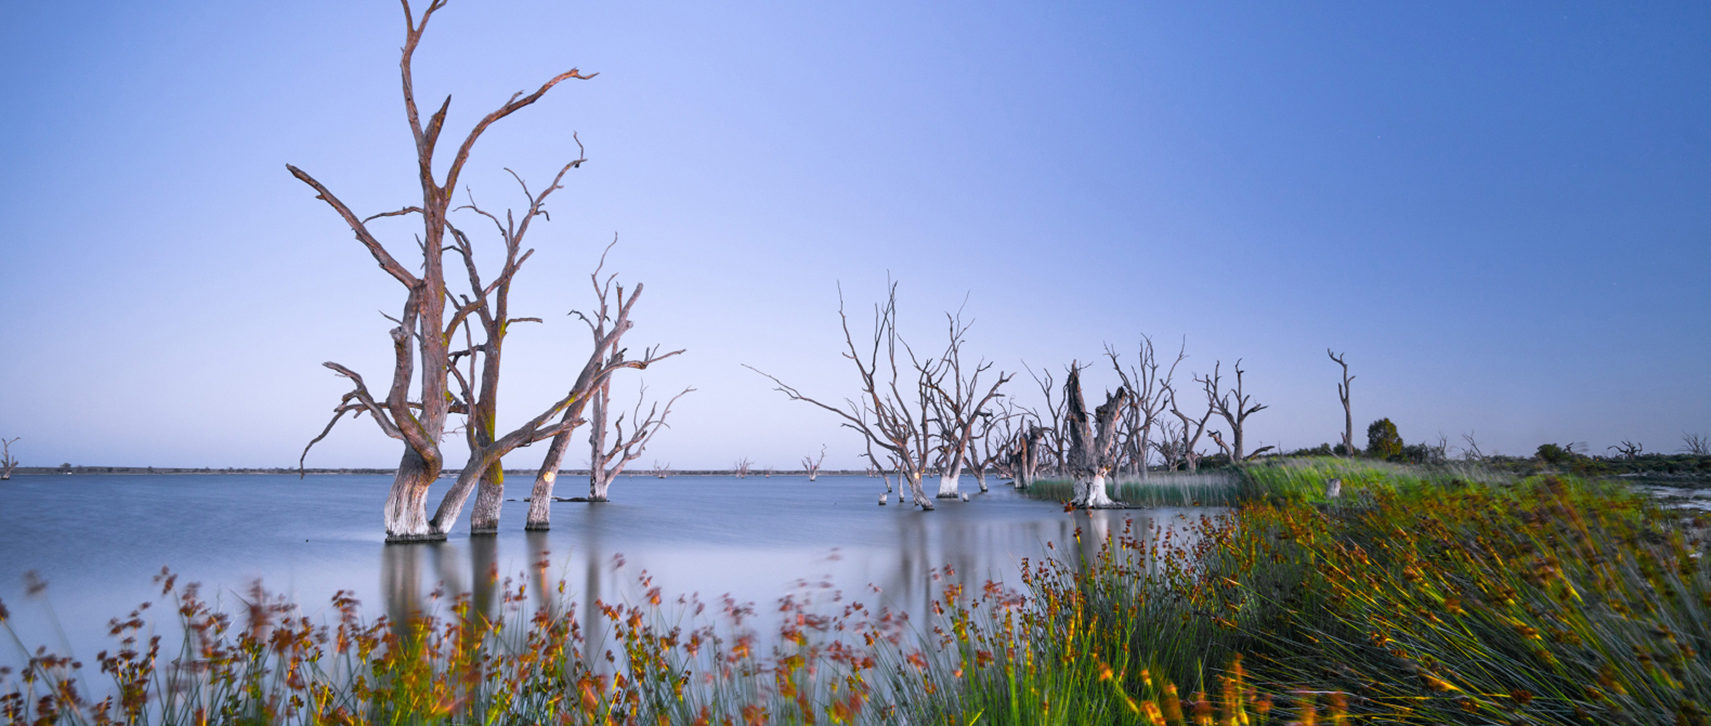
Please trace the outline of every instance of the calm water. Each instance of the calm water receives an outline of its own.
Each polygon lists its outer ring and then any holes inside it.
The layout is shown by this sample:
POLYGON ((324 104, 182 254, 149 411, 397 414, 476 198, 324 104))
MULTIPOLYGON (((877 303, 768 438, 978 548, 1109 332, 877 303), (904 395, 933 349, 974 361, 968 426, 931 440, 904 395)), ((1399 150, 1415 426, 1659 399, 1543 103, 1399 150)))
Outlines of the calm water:
MULTIPOLYGON (((637 601, 643 591, 636 579, 646 571, 669 597, 696 593, 709 603, 728 593, 739 602, 755 602, 763 616, 781 596, 809 589, 908 612, 921 623, 947 565, 973 589, 989 579, 1015 583, 1019 559, 1045 557, 1049 542, 1065 553, 1077 528, 1115 531, 1129 518, 1140 533, 1186 528, 1190 509, 1067 514, 1058 505, 1027 500, 1002 485, 965 503, 942 499, 934 512, 875 504, 884 484, 864 477, 823 477, 811 484, 803 476, 624 478, 613 485, 609 504, 555 503, 551 532, 524 533, 525 502, 506 502, 498 537, 470 538, 462 525, 442 544, 386 546, 379 516, 390 476, 148 475, 41 475, 0 482, 0 593, 29 649, 40 645, 88 658, 107 646, 106 622, 159 595, 152 578, 164 565, 235 609, 254 581, 297 601, 312 618, 330 612, 329 598, 340 589, 355 591, 367 616, 408 614, 435 590, 471 594, 480 606, 496 597, 486 573, 524 577, 533 589, 565 580, 568 598, 587 608, 596 599, 637 601), (43 596, 26 596, 24 574, 34 570, 49 584, 43 596)), ((560 482, 561 495, 585 492, 580 481, 567 477, 560 482)), ((0 641, 0 663, 16 663, 17 647, 0 641)), ((429 500, 434 504, 449 480, 440 481, 429 500)))

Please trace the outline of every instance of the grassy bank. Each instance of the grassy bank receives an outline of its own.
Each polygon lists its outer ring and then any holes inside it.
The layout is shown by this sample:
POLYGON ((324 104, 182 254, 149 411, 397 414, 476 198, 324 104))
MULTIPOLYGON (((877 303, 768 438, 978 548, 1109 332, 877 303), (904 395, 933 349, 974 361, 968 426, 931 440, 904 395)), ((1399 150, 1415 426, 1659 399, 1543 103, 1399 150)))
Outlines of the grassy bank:
POLYGON ((352 602, 336 600, 338 623, 312 623, 290 605, 257 594, 249 611, 224 616, 165 579, 166 606, 114 621, 115 638, 131 640, 86 668, 42 654, 25 673, 0 675, 0 709, 13 723, 200 722, 376 723, 1142 723, 1711 723, 1711 567, 1703 555, 1707 518, 1683 519, 1616 485, 1557 478, 1485 481, 1455 473, 1312 460, 1251 470, 1236 487, 1251 487, 1239 508, 1199 521, 1192 537, 1170 539, 1118 531, 1093 555, 1023 563, 1023 590, 943 588, 930 623, 912 623, 850 603, 785 600, 763 615, 734 603, 657 602, 604 606, 601 623, 578 623, 564 595, 511 586, 502 613, 486 618, 460 600, 417 622, 365 621, 352 602), (169 657, 151 650, 145 616, 161 613, 187 636, 185 648, 169 657), (1314 500, 1330 477, 1344 479, 1344 496, 1333 503, 1314 500), (113 697, 91 705, 81 694, 109 690, 113 697))
MULTIPOLYGON (((1376 485, 1388 490, 1428 488, 1469 481, 1497 484, 1513 483, 1519 477, 1473 464, 1455 462, 1424 467, 1375 460, 1332 457, 1298 457, 1283 459, 1270 459, 1242 467, 1227 467, 1194 473, 1178 472, 1150 472, 1145 482, 1131 475, 1112 477, 1107 483, 1107 493, 1112 499, 1134 506, 1206 506, 1231 507, 1253 501, 1326 503, 1326 484, 1332 479, 1341 480, 1344 494, 1354 494, 1376 485)), ((1074 483, 1066 479, 1044 479, 1023 492, 1033 498, 1068 503, 1074 496, 1074 483)))

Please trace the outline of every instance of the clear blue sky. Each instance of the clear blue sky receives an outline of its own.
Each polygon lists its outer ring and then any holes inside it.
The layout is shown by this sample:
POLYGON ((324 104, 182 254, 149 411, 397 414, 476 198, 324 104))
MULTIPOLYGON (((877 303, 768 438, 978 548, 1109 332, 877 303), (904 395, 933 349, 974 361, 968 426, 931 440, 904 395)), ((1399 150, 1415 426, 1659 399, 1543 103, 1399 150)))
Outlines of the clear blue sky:
MULTIPOLYGON (((1107 341, 1130 353, 1143 332, 1168 349, 1187 336, 1186 374, 1245 357, 1250 390, 1272 407, 1251 419, 1251 438, 1292 448, 1336 440, 1342 421, 1326 346, 1348 352, 1358 425, 1388 415, 1409 441, 1474 432, 1488 452, 1527 453, 1542 441, 1587 442, 1596 452, 1622 438, 1673 451, 1682 432, 1711 430, 1711 3, 592 3, 456 0, 434 19, 415 66, 423 104, 452 92, 451 137, 516 91, 574 66, 600 77, 567 85, 485 136, 464 179, 488 207, 519 201, 504 166, 541 185, 583 139, 590 163, 569 177, 518 284, 517 311, 549 320, 510 337, 504 418, 515 422, 555 397, 584 354, 586 333, 563 313, 589 304, 587 274, 601 245, 620 234, 611 266, 647 286, 631 345, 658 342, 690 352, 646 374, 655 393, 697 385, 643 464, 723 468, 742 455, 781 468, 829 443, 829 466, 855 465, 859 444, 828 417, 775 395, 747 362, 830 399, 853 390, 836 327, 836 283, 859 309, 881 296, 887 273, 900 281, 905 333, 926 340, 965 295, 976 323, 969 346, 1007 369, 1093 360, 1107 341)), ((395 68, 404 25, 396 2, 74 4, 13 3, 0 30, 1 157, 0 428, 26 464, 273 466, 292 463, 346 387, 319 364, 334 359, 384 381, 390 322, 401 293, 284 164, 304 167, 361 211, 395 210, 417 195, 395 68)), ((344 426, 309 459, 312 466, 392 466, 400 449, 365 420, 344 426)), ((1012 391, 1031 405, 1039 395, 1024 375, 1012 391)), ((539 462, 538 448, 507 460, 517 467, 539 462)))

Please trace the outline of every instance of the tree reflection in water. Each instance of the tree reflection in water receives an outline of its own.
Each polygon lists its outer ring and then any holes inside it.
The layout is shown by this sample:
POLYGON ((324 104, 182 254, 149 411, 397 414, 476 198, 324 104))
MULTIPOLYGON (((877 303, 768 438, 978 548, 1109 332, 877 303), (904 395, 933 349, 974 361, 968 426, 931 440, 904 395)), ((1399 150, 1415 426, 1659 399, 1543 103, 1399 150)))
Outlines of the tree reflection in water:
MULTIPOLYGON (((662 590, 661 617, 690 612, 697 601, 716 608, 727 594, 736 606, 751 605, 763 616, 788 601, 829 613, 857 600, 876 613, 886 610, 906 615, 912 629, 926 631, 934 602, 952 582, 972 594, 991 581, 1017 589, 1023 559, 1057 558, 1076 568, 1096 557, 1105 538, 1123 535, 1143 544, 1170 538, 1185 545, 1200 517, 1217 511, 1204 509, 1109 510, 1063 512, 1032 501, 1009 516, 994 516, 977 500, 966 505, 948 504, 931 513, 904 508, 868 521, 882 528, 857 544, 742 547, 725 542, 702 545, 690 543, 646 544, 631 536, 614 536, 613 504, 560 506, 553 530, 452 539, 447 542, 384 547, 381 576, 388 617, 399 627, 425 612, 446 616, 460 597, 469 600, 468 618, 493 622, 508 619, 506 590, 531 589, 516 606, 527 610, 572 608, 582 626, 586 659, 603 658, 610 637, 600 604, 642 603, 655 580, 662 590)), ((752 625, 764 643, 774 624, 763 618, 752 625)))

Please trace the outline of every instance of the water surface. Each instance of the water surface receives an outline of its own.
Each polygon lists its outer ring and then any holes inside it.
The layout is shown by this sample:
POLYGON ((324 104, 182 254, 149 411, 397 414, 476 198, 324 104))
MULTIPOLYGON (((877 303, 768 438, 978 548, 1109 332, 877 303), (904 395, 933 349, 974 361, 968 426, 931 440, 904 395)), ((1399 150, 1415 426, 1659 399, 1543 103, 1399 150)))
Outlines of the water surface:
MULTIPOLYGON (((691 477, 625 477, 614 483, 609 503, 554 503, 550 532, 524 533, 525 502, 506 502, 498 536, 471 538, 466 517, 443 544, 385 545, 380 514, 391 476, 210 475, 21 475, 0 485, 0 595, 28 649, 39 645, 87 658, 109 645, 106 622, 161 594, 152 577, 165 566, 230 609, 239 608, 253 581, 295 600, 312 617, 327 615, 334 592, 353 590, 367 615, 403 616, 429 602, 431 592, 470 594, 481 607, 491 607, 507 576, 535 590, 564 580, 568 598, 589 609, 595 600, 638 602, 645 571, 669 598, 694 593, 710 603, 727 594, 764 612, 782 596, 807 591, 904 611, 922 621, 948 570, 973 589, 990 580, 1015 584, 1020 560, 1070 552, 1076 528, 1116 532, 1128 518, 1139 534, 1184 528, 1192 510, 1117 511, 1067 514, 1056 504, 1029 500, 1001 485, 983 495, 965 478, 971 502, 940 500, 934 512, 876 504, 884 484, 866 477, 691 477), (37 572, 49 585, 41 596, 26 595, 25 572, 37 572)), ((0 663, 17 662, 17 648, 0 642, 0 663)), ((565 476, 560 494, 580 494, 580 482, 565 476)), ((434 504, 450 480, 440 481, 428 501, 434 504)))

